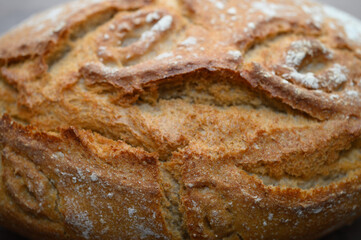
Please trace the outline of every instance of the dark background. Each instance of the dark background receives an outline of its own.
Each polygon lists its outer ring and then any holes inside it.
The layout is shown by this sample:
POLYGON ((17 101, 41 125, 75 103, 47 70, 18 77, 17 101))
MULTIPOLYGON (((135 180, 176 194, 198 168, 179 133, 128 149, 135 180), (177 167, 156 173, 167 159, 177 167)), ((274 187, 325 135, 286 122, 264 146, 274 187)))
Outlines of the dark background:
MULTIPOLYGON (((12 27, 34 13, 48 8, 63 2, 65 2, 68 0, 0 0, 0 36, 7 31, 12 27)), ((322 239, 324 240, 361 240, 361 219, 351 225, 343 228, 322 239)), ((361 0, 321 0, 319 1, 333 5, 350 13, 359 18, 361 18, 361 0)), ((3 240, 24 240, 24 239, 13 234, 4 229, 0 228, 0 239, 3 240)))

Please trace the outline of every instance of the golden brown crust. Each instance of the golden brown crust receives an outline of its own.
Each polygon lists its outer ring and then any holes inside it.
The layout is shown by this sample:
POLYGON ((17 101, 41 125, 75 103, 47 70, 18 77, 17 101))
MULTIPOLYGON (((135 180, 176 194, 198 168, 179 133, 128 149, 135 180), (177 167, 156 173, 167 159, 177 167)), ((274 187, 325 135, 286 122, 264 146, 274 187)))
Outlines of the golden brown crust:
POLYGON ((135 0, 81 0, 54 9, 28 20, 0 39, 0 138, 0 224, 33 239, 316 239, 360 216, 361 140, 361 23, 330 7, 307 1, 274 0, 260 1, 230 0, 226 2, 213 0, 135 0))
MULTIPOLYGON (((2 150, 3 172, 2 198, 10 198, 15 201, 6 210, 15 214, 22 211, 24 221, 20 220, 20 224, 29 224, 28 231, 39 236, 46 236, 55 235, 54 229, 35 230, 48 222, 58 224, 60 229, 56 238, 82 239, 95 238, 109 239, 120 238, 130 238, 137 236, 164 238, 168 236, 160 207, 162 196, 159 184, 159 168, 155 157, 140 150, 131 147, 123 143, 109 140, 85 131, 76 130, 71 128, 62 132, 60 136, 53 136, 46 134, 39 134, 28 128, 23 128, 12 122, 5 116, 1 122, 1 144, 6 145, 2 150), (26 222, 28 216, 32 216, 32 222, 26 222)), ((2 215, 2 219, 6 219, 7 215, 2 215)))
POLYGON ((62 6, 54 8, 31 18, 31 20, 27 20, 19 26, 8 33, 2 38, 0 43, 1 47, 0 58, 2 61, 9 62, 16 61, 16 59, 23 59, 46 55, 63 40, 69 36, 74 28, 75 28, 87 19, 100 12, 115 11, 120 11, 136 9, 152 2, 149 0, 116 1, 116 0, 99 1, 95 0, 87 1, 83 0, 69 3, 62 6), (36 38, 32 37, 36 34, 36 38))

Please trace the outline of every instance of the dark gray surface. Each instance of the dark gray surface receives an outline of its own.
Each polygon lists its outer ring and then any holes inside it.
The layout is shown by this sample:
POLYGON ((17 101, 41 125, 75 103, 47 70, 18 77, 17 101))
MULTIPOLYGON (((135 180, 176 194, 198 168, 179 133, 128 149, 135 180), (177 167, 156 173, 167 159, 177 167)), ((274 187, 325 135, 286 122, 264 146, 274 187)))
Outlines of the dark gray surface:
MULTIPOLYGON (((0 34, 4 33, 12 27, 20 22, 24 19, 36 12, 67 1, 68 0, 0 0, 0 34)), ((350 226, 347 226, 339 230, 324 238, 323 240, 361 240, 361 219, 350 226)), ((357 17, 360 18, 361 6, 361 0, 320 0, 323 2, 336 6, 341 9, 345 10, 357 17)), ((0 228, 0 239, 3 240, 24 240, 24 239, 4 229, 0 228)))

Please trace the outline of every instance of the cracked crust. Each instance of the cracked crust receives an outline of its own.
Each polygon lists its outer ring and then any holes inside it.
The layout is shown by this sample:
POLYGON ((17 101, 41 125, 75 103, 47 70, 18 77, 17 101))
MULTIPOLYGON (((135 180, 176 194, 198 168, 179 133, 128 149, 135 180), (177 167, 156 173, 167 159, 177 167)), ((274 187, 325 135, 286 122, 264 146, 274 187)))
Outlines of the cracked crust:
POLYGON ((1 224, 31 239, 309 239, 316 239, 361 216, 361 114, 361 23, 336 9, 304 0, 230 1, 204 0, 80 0, 53 9, 29 19, 0 39, 0 213, 1 224))

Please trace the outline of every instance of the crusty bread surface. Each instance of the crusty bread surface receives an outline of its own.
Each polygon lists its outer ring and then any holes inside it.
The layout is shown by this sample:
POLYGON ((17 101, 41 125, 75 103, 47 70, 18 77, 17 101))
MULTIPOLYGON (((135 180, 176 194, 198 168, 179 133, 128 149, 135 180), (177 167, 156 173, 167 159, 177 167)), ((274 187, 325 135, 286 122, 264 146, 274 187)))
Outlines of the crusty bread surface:
POLYGON ((331 7, 303 0, 80 0, 48 10, 27 20, 0 38, 0 224, 30 239, 177 239, 216 239, 235 240, 258 239, 317 239, 361 216, 361 23, 356 19, 331 7))

